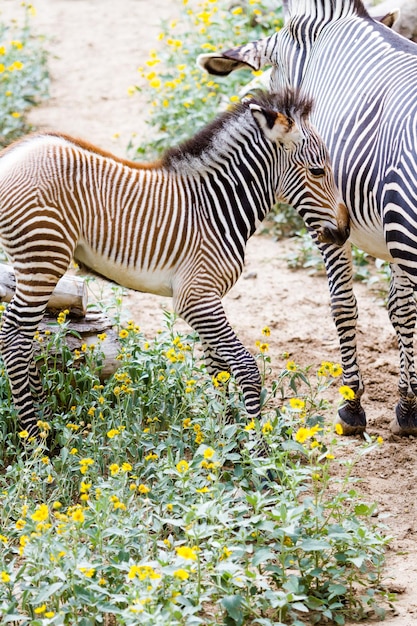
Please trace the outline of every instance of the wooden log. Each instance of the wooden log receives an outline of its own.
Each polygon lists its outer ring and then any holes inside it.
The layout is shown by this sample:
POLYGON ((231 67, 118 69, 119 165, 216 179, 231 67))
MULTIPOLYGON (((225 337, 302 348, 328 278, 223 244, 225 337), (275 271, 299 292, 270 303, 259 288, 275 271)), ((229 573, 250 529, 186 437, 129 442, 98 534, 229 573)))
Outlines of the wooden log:
MULTIPOLYGON (((103 365, 100 372, 100 380, 106 380, 120 367, 121 363, 117 358, 120 349, 120 345, 117 334, 113 327, 111 320, 105 315, 99 311, 95 310, 88 310, 84 318, 77 319, 67 318, 69 331, 75 331, 76 335, 68 333, 65 338, 65 342, 69 349, 73 352, 77 350, 81 351, 83 344, 89 346, 100 343, 100 348, 103 353, 103 365), (96 335, 106 333, 106 338, 100 342, 96 335)), ((56 318, 46 314, 39 326, 39 332, 41 337, 47 331, 52 333, 56 332, 57 324, 56 318)), ((40 354, 42 351, 42 344, 35 345, 35 354, 40 354)), ((43 341, 47 341, 47 335, 45 335, 43 341)), ((81 353, 80 362, 84 359, 81 353)), ((58 362, 60 361, 58 354, 58 362)))
MULTIPOLYGON (((71 316, 80 317, 85 316, 87 309, 88 296, 86 283, 82 277, 66 275, 61 278, 52 294, 47 306, 49 311, 58 312, 67 309, 70 311, 71 316)), ((0 263, 0 301, 10 302, 14 294, 16 281, 12 266, 4 263, 0 263)))

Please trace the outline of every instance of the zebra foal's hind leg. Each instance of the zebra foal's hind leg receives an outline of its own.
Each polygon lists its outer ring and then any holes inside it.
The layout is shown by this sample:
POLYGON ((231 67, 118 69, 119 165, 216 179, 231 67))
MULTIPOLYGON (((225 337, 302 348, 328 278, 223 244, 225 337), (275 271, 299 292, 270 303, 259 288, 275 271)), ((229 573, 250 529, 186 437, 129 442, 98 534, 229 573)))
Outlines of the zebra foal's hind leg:
POLYGON ((391 264, 391 279, 388 304, 388 309, 390 320, 396 332, 397 336, 400 354, 400 376, 398 388, 400 397, 396 409, 396 416, 390 426, 393 433, 405 436, 410 435, 417 436, 417 378, 415 369, 413 340, 417 316, 416 303, 414 295, 414 288, 409 279, 396 264, 391 264))
MULTIPOLYGON (((27 431, 30 437, 38 435, 39 431, 37 424, 40 415, 36 409, 34 399, 40 403, 44 402, 45 396, 39 374, 33 358, 34 336, 38 326, 44 314, 47 303, 58 279, 51 284, 45 284, 45 279, 38 277, 37 281, 32 273, 31 279, 25 281, 16 271, 16 292, 3 317, 0 335, 0 349, 10 383, 13 401, 18 413, 21 428, 27 431)), ((42 411, 42 416, 46 418, 46 413, 42 411)))

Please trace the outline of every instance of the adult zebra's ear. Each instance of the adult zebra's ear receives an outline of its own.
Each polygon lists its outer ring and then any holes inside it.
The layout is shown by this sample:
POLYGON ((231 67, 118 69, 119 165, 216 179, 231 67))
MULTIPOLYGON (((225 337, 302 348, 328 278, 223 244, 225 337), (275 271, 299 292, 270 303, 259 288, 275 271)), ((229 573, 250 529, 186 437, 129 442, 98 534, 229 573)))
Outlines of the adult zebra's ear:
POLYGON ((198 56, 197 63, 200 67, 209 73, 220 76, 225 76, 238 69, 247 69, 258 70, 271 62, 265 57, 267 47, 270 37, 251 42, 242 46, 235 47, 220 53, 203 54, 198 56))
POLYGON ((286 144, 296 142, 300 139, 301 134, 294 120, 279 112, 264 108, 255 103, 249 103, 249 107, 255 120, 259 127, 269 140, 275 143, 282 143, 286 144))

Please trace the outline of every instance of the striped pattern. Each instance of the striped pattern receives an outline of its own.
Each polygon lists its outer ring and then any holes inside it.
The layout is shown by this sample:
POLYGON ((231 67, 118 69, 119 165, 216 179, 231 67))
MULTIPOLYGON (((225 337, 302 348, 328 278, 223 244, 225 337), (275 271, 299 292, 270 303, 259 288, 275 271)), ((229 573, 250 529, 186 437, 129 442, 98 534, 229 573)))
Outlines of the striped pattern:
POLYGON ((326 149, 307 119, 312 103, 289 90, 280 95, 261 96, 221 116, 190 141, 167 152, 159 162, 146 165, 124 161, 77 140, 54 134, 30 136, 6 149, 0 156, 0 240, 14 267, 17 281, 16 294, 4 316, 0 344, 22 426, 32 435, 36 433, 38 415, 34 406, 34 394, 43 402, 40 383, 32 359, 33 337, 52 291, 73 257, 107 278, 132 289, 173 297, 175 311, 198 332, 207 354, 207 365, 211 375, 223 369, 232 372, 243 391, 247 411, 251 417, 259 417, 260 376, 254 359, 239 341, 224 314, 221 299, 237 280, 243 267, 246 242, 279 197, 294 205, 318 239, 343 244, 348 236, 348 217, 335 186, 326 149))
MULTIPOLYGON (((417 435, 417 416, 416 405, 417 379, 414 366, 413 339, 416 314, 413 292, 417 278, 417 46, 369 17, 360 0, 284 0, 286 26, 269 38, 225 52, 222 57, 204 58, 199 62, 213 71, 224 75, 236 68, 248 64, 258 70, 262 65, 272 63, 271 88, 293 87, 300 88, 314 99, 315 104, 312 120, 329 149, 337 184, 351 216, 351 241, 365 251, 392 264, 392 274, 388 310, 398 338, 400 353, 399 401, 396 420, 391 425, 395 433, 417 435)), ((331 289, 333 309, 341 343, 345 382, 356 391, 356 398, 339 412, 346 432, 364 431, 366 424, 365 414, 360 403, 363 386, 356 355, 356 327, 357 309, 352 287, 350 260, 344 251, 330 246, 321 246, 325 258, 331 289)))

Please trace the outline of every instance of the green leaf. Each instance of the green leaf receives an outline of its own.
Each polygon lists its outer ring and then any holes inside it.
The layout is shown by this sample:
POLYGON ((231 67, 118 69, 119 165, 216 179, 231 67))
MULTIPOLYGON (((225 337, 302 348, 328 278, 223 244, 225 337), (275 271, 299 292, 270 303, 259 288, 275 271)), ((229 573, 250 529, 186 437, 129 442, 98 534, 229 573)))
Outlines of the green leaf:
POLYGON ((252 564, 253 566, 257 566, 262 563, 264 563, 268 561, 276 559, 276 555, 273 551, 268 548, 261 548, 257 550, 256 551, 252 560, 252 564))
POLYGON ((302 550, 306 552, 326 550, 332 547, 327 541, 316 539, 307 539, 302 541, 300 546, 302 550))
POLYGON ((239 595, 230 595, 222 598, 221 603, 224 608, 229 616, 233 619, 237 626, 243 625, 243 615, 242 608, 244 601, 243 597, 239 595))
POLYGON ((47 586, 41 590, 39 594, 33 599, 33 604, 41 604, 54 594, 64 586, 64 582, 57 582, 47 586))

